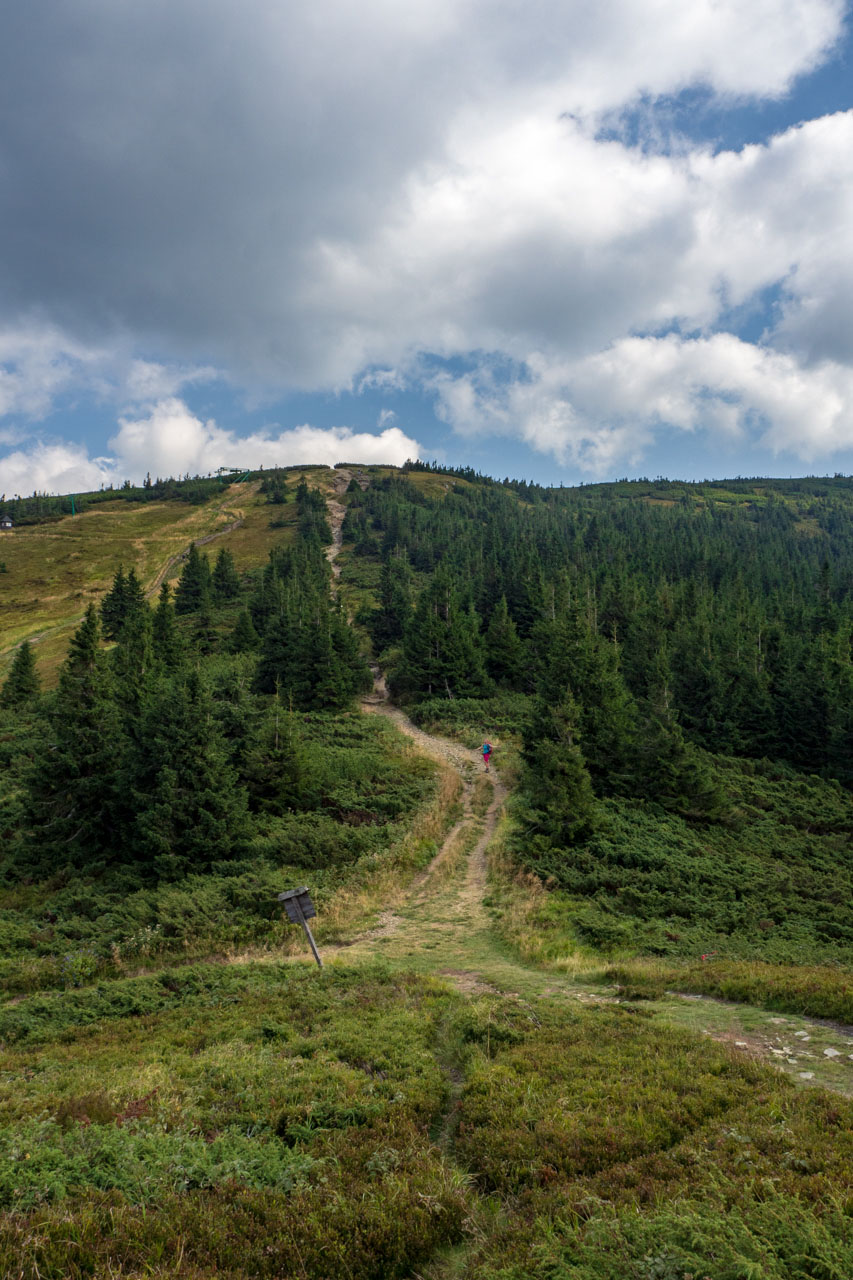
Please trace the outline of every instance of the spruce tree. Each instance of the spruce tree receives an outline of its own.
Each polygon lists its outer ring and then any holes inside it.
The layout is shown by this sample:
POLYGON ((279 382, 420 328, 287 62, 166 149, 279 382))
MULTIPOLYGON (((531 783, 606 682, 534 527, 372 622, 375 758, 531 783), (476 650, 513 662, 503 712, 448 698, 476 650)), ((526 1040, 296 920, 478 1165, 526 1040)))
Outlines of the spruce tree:
POLYGON ((477 615, 472 604, 465 605, 448 567, 443 563, 421 595, 404 637, 403 661, 394 678, 394 690, 422 696, 467 697, 487 694, 492 686, 485 670, 485 652, 477 615))
POLYGON ((392 644, 396 644, 401 640, 412 617, 412 575, 405 550, 398 548, 384 561, 380 575, 379 601, 380 607, 371 626, 371 634, 378 651, 392 644))
POLYGON ((514 622, 508 611, 506 597, 502 595, 493 612, 485 635, 486 669, 489 675, 499 684, 512 689, 519 689, 523 686, 525 671, 524 646, 518 635, 514 622))
POLYGON ((537 717, 538 735, 526 745, 524 754, 526 767, 523 780, 524 818, 530 830, 554 848, 570 847, 588 838, 597 826, 596 804, 592 784, 579 743, 579 710, 568 689, 556 705, 539 703, 537 717))
POLYGON ((105 638, 112 640, 116 640, 124 623, 127 606, 127 581, 121 563, 115 573, 111 588, 102 601, 100 611, 101 624, 105 638))
MULTIPOLYGON (((122 619, 122 627, 130 619, 146 612, 148 608, 144 589, 137 577, 135 571, 132 567, 128 573, 125 586, 125 596, 124 615, 122 619)), ((120 626, 118 636, 122 632, 120 626)))
POLYGON ((234 598, 239 594, 240 586, 240 581, 231 552, 224 548, 220 548, 212 575, 212 589, 214 598, 220 603, 234 598))
POLYGON ((307 691, 303 696, 301 706, 323 710, 336 710, 345 705, 350 696, 346 672, 333 643, 331 621, 328 608, 320 606, 317 611, 317 615, 303 631, 301 651, 306 679, 307 691))
POLYGON ((105 638, 118 641, 123 628, 130 617, 147 608, 144 589, 139 581, 133 568, 125 575, 121 564, 115 575, 112 586, 102 602, 100 612, 102 630, 105 638))
POLYGON ((248 610, 244 609, 239 614, 229 641, 229 648, 232 653, 245 653, 255 651, 259 646, 260 638, 253 624, 248 610))
POLYGON ((208 655, 216 651, 219 645, 219 638, 214 621, 212 598, 207 594, 196 617, 193 635, 193 646, 199 655, 208 655))
POLYGON ((181 635, 176 625, 175 610, 171 602, 172 593, 169 583, 164 581, 161 587, 157 606, 152 617, 152 646, 155 663, 165 671, 174 672, 181 666, 184 655, 184 647, 181 635))
POLYGON ((119 635, 119 641, 110 656, 114 682, 114 696, 125 715, 128 728, 138 721, 154 666, 152 635, 152 617, 150 607, 144 602, 129 613, 119 635))
POLYGON ((301 708, 304 696, 308 691, 301 649, 301 629, 298 616, 298 609, 294 601, 289 600, 286 606, 270 619, 263 639, 253 686, 256 692, 271 694, 280 688, 283 698, 301 708))
POLYGON ((105 653, 100 650, 100 630, 96 611, 92 604, 71 643, 69 653, 60 673, 59 686, 50 703, 45 731, 28 785, 28 846, 32 862, 43 868, 72 864, 94 869, 119 850, 125 813, 121 797, 120 778, 127 743, 114 697, 105 653))
POLYGON ((637 737, 637 756, 638 764, 635 791, 657 801, 665 807, 696 817, 718 817, 725 809, 725 799, 697 749, 686 741, 678 721, 671 692, 671 682, 666 655, 661 652, 656 657, 652 692, 642 708, 640 732, 637 737))
POLYGON ((36 670, 33 650, 29 641, 24 641, 18 648, 8 675, 0 693, 0 708, 21 708, 35 701, 40 691, 40 681, 36 670))
POLYGON ((181 574, 175 594, 175 610, 177 614, 186 614, 200 611, 208 605, 210 596, 210 569, 207 555, 202 555, 193 541, 188 551, 187 559, 181 574))
POLYGON ((541 706, 558 704, 568 688, 577 700, 580 732, 584 746, 584 756, 598 793, 631 792, 634 761, 634 745, 637 723, 637 709, 621 675, 618 648, 596 634, 575 604, 562 612, 551 622, 545 620, 539 624, 532 643, 540 648, 538 693, 541 706))
POLYGON ((276 694, 273 704, 259 725, 252 741, 247 748, 244 773, 252 809, 259 812, 277 814, 309 808, 319 801, 320 772, 315 766, 309 749, 304 741, 294 711, 282 707, 280 697, 276 694))
POLYGON ((446 639, 445 656, 445 687, 450 690, 451 696, 474 697, 486 695, 494 690, 485 668, 485 648, 481 632, 481 621, 473 603, 469 601, 466 607, 461 607, 455 617, 451 617, 446 639))
POLYGON ((134 761, 133 792, 135 807, 133 846, 136 857, 162 878, 172 879, 236 856, 243 848, 248 835, 247 798, 228 759, 213 713, 212 702, 194 671, 184 680, 180 678, 161 687, 147 709, 141 745, 134 761))

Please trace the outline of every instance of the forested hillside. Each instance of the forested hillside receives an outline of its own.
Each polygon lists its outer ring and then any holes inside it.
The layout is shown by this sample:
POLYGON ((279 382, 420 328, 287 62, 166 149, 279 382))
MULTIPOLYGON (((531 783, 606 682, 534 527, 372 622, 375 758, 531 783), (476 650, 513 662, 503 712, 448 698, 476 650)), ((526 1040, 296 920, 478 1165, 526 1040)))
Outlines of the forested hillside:
POLYGON ((35 1280, 130 1277, 482 1280, 840 1280, 853 1272, 850 1224, 853 1159, 853 770, 850 765, 853 482, 844 479, 687 485, 656 482, 552 490, 415 464, 405 468, 303 468, 250 474, 229 489, 218 481, 162 482, 93 502, 82 517, 35 498, 3 545, 5 671, 0 694, 0 1274, 35 1280), (311 888, 324 971, 316 969, 275 895, 302 884, 311 888), (26 595, 32 575, 62 584, 37 622, 26 595), (475 751, 486 739, 496 748, 488 777, 475 751))
POLYGON ((435 498, 410 476, 389 478, 352 497, 345 535, 354 542, 356 555, 382 557, 380 613, 370 626, 379 645, 404 644, 394 683, 406 697, 483 695, 495 688, 535 693, 546 670, 561 687, 569 675, 578 700, 589 767, 613 791, 623 786, 613 771, 649 786, 625 752, 626 719, 678 720, 687 738, 709 750, 729 755, 773 758, 847 782, 853 779, 850 745, 853 702, 850 649, 853 618, 853 483, 846 480, 739 483, 693 486, 626 484, 569 490, 463 482, 435 498), (418 575, 429 575, 429 592, 417 594, 417 612, 410 621, 407 610, 418 575), (598 704, 608 729, 594 729, 585 707, 598 704), (605 762, 603 736, 609 736, 614 760, 605 762))
POLYGON ((519 743, 523 760, 514 845, 522 862, 560 889, 571 936, 599 947, 655 954, 849 964, 853 950, 853 804, 850 797, 853 712, 853 483, 847 479, 683 484, 630 482, 555 490, 414 466, 404 475, 391 475, 349 495, 344 535, 353 552, 344 576, 398 696, 420 721, 519 743))
POLYGON ((269 473, 259 484, 275 539, 263 565, 238 573, 231 550, 222 544, 214 556, 192 543, 173 587, 165 580, 151 605, 134 570, 116 563, 111 587, 87 613, 73 636, 55 687, 42 693, 37 644, 21 643, 0 693, 0 826, 3 872, 7 885, 0 922, 4 942, 0 972, 9 990, 38 989, 119 972, 139 957, 198 954, 266 939, 278 912, 273 890, 308 867, 322 897, 357 860, 394 848, 431 792, 431 768, 421 760, 404 760, 386 726, 352 715, 353 697, 372 683, 356 637, 330 596, 325 544, 330 539, 324 496, 299 474, 269 473))
MULTIPOLYGON (((6 779, 1 811, 7 876, 89 873, 129 876, 136 890, 226 866, 275 846, 277 858, 316 868, 353 861, 410 799, 406 786, 384 812, 372 772, 350 786, 336 755, 358 722, 344 732, 334 718, 371 684, 365 656, 377 656, 395 697, 421 722, 496 742, 518 773, 512 836, 517 858, 556 891, 539 934, 557 951, 571 940, 612 954, 847 966, 853 947, 851 732, 853 725, 853 483, 847 479, 673 484, 659 480, 554 490, 416 465, 360 470, 345 494, 341 590, 353 624, 330 598, 328 498, 333 472, 274 471, 243 478, 256 496, 256 568, 237 568, 227 537, 212 554, 193 543, 150 605, 133 567, 114 564, 112 581, 76 632, 55 689, 42 697, 34 660, 40 646, 20 645, 2 690, 6 779)), ((173 481, 122 494, 131 522, 137 510, 160 510, 173 481)), ((204 480, 175 486, 183 503, 205 503, 204 480)), ((140 928, 161 928, 151 903, 139 912, 140 928)))

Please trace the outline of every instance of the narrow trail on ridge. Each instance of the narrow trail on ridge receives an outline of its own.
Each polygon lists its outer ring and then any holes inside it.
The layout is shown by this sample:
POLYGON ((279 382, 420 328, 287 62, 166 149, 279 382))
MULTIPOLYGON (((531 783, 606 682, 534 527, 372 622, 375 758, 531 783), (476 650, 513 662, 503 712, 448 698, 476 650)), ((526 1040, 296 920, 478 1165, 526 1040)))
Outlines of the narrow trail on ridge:
MULTIPOLYGON (((461 814, 427 868, 417 876, 402 897, 382 911, 373 927, 345 941, 323 947, 323 958, 333 963, 356 963, 379 956, 447 979, 465 993, 510 996, 526 1002, 542 999, 590 1004, 619 1002, 615 988, 526 963, 497 935, 488 911, 488 848, 496 831, 508 793, 493 769, 486 775, 479 752, 419 728, 391 702, 383 672, 373 663, 374 688, 361 702, 362 711, 388 718, 425 755, 458 773, 461 783, 461 814)), ((643 1002, 646 1009, 670 1024, 729 1045, 733 1050, 770 1063, 802 1085, 818 1085, 853 1097, 853 1029, 791 1014, 773 1014, 761 1008, 672 992, 663 1000, 643 1002)), ((337 596, 345 506, 334 498, 327 499, 333 542, 327 550, 337 596)), ((348 471, 338 471, 334 492, 342 495, 352 477, 348 471)))
MULTIPOLYGON (((335 498, 327 497, 326 501, 329 514, 329 522, 332 530, 333 540, 330 546, 326 548, 326 557, 329 563, 333 577, 333 592, 337 594, 337 584, 340 577, 341 569, 336 560, 342 548, 342 527, 346 512, 346 508, 335 498)), ((341 471, 335 476, 334 487, 335 494, 342 495, 347 489, 351 479, 351 474, 347 471, 341 471)))

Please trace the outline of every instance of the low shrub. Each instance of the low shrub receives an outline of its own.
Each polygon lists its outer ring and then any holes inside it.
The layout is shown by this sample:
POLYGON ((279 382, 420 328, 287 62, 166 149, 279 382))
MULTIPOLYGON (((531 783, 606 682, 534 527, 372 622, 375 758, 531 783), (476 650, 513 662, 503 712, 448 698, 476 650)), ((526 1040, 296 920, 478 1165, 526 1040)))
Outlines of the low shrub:
MULTIPOLYGON (((571 1011, 541 1005, 522 1039, 492 1040, 490 1052, 475 1058, 461 1099, 456 1149, 480 1187, 499 1201, 493 1210, 483 1212, 478 1237, 458 1274, 480 1280, 526 1280, 543 1275, 560 1280, 746 1280, 747 1276, 771 1280, 826 1280, 851 1274, 853 1242, 848 1223, 853 1204, 853 1109, 851 1102, 816 1091, 800 1092, 785 1078, 752 1061, 618 1007, 571 1011)), ((500 1022, 502 1011, 491 1003, 491 1022, 500 1022)))
POLYGON ((640 960, 627 961, 606 967, 608 979, 641 998, 657 998, 669 989, 698 993, 788 1013, 829 1019, 853 1026, 853 979, 848 969, 826 966, 774 965, 753 961, 729 961, 710 957, 704 961, 680 964, 640 960))
POLYGON ((853 951, 853 863, 849 857, 853 835, 853 799, 834 783, 761 768, 750 762, 713 759, 717 781, 733 802, 733 821, 696 824, 640 801, 612 798, 600 801, 601 827, 588 841, 570 849, 551 848, 526 838, 520 821, 510 842, 516 859, 557 891, 568 939, 612 954, 630 952, 696 960, 712 951, 728 961, 761 961, 779 965, 848 965, 853 951))

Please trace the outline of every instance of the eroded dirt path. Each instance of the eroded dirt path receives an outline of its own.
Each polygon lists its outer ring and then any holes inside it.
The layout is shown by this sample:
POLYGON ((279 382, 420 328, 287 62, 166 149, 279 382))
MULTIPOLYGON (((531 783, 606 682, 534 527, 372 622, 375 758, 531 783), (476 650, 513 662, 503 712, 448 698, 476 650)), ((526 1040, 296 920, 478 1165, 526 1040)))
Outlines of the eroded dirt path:
POLYGON ((381 913, 373 926, 342 943, 325 947, 323 955, 333 963, 354 963, 371 958, 381 957, 444 977, 466 993, 495 993, 526 1001, 547 997, 598 1004, 616 999, 614 992, 529 967, 502 944, 493 929, 487 906, 488 854, 508 793, 493 767, 487 775, 479 752, 419 728, 390 701, 384 675, 374 666, 374 689, 362 701, 362 711, 390 719, 421 753, 454 770, 461 781, 460 814, 429 866, 413 881, 404 895, 381 913))
MULTIPOLYGON (((450 741, 422 731, 389 702, 383 676, 376 670, 374 691, 362 705, 365 711, 386 716, 426 754, 458 770, 463 782, 463 816, 450 832, 429 868, 412 886, 404 903, 383 914, 375 929, 354 939, 350 947, 334 949, 337 955, 356 959, 379 955, 440 974, 468 993, 501 992, 529 1002, 540 998, 603 1004, 617 999, 614 988, 580 982, 560 974, 527 966, 503 946, 492 927, 487 906, 488 849, 508 793, 493 771, 486 780, 478 754, 450 741)), ((802 1085, 818 1085, 853 1097, 853 1028, 703 997, 672 994, 645 1007, 669 1024, 728 1045, 736 1055, 746 1055, 770 1063, 802 1085)))
MULTIPOLYGON (((327 497, 326 501, 330 526, 332 530, 333 540, 330 546, 326 548, 325 554, 330 566, 333 578, 333 594, 337 595, 337 584, 341 571, 337 558, 342 548, 342 527, 346 512, 345 506, 335 498, 327 497)), ((352 478, 351 472, 344 469, 337 469, 335 478, 333 482, 333 489, 336 495, 340 496, 346 491, 352 478)))
POLYGON ((404 901, 392 911, 384 912, 376 929, 356 939, 348 950, 354 957, 369 953, 402 959, 420 957, 430 969, 436 969, 467 990, 495 987, 495 961, 511 987, 520 975, 515 964, 494 954, 494 945, 485 904, 488 846, 494 835, 507 792, 492 770, 486 775, 479 754, 449 740, 430 735, 414 725, 404 713, 390 703, 383 674, 374 669, 374 691, 361 703, 364 712, 385 716, 425 754, 458 772, 461 783, 461 814, 426 870, 414 881, 404 901))

